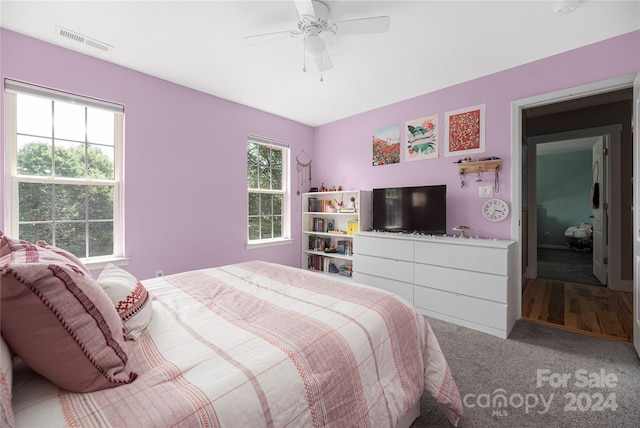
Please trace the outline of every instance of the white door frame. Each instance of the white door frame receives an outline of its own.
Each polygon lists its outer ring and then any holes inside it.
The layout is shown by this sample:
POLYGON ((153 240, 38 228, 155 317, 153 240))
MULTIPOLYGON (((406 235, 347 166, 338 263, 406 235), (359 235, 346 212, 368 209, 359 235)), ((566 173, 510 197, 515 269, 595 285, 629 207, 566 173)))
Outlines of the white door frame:
POLYGON ((634 246, 633 254, 634 260, 633 285, 633 332, 633 343, 637 354, 640 356, 640 255, 640 211, 638 208, 640 196, 640 73, 638 73, 633 84, 633 116, 632 120, 633 136, 633 153, 634 165, 633 170, 634 214, 633 240, 634 246))
MULTIPOLYGON (((522 318, 522 244, 523 240, 522 221, 522 157, 522 109, 530 108, 613 91, 632 87, 636 72, 615 78, 576 87, 548 93, 513 101, 511 105, 511 199, 512 212, 511 217, 511 239, 518 242, 517 249, 518 253, 517 260, 516 280, 517 284, 517 319, 522 318)), ((640 209, 638 201, 634 199, 634 212, 640 209)))

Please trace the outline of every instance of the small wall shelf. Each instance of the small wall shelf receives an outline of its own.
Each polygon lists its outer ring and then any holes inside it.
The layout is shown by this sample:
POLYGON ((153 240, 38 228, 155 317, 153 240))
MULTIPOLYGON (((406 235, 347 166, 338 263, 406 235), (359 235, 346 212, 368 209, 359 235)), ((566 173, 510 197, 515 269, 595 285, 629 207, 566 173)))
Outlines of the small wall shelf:
POLYGON ((461 174, 481 172, 495 172, 496 168, 500 171, 502 170, 502 162, 501 158, 496 160, 491 160, 468 162, 464 162, 458 163, 458 172, 461 174))

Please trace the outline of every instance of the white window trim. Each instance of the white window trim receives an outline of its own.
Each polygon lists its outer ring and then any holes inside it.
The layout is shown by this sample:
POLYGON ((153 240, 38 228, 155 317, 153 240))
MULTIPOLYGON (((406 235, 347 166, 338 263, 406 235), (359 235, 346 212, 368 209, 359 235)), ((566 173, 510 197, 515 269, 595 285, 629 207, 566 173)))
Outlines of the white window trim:
POLYGON ((277 238, 275 239, 266 239, 258 241, 249 241, 246 245, 246 249, 252 249, 284 245, 292 244, 295 241, 291 238, 277 238))
MULTIPOLYGON (((17 126, 17 98, 16 93, 18 92, 58 99, 64 101, 78 101, 87 106, 94 108, 101 108, 115 113, 115 126, 114 169, 114 200, 118 201, 114 214, 114 255, 79 259, 91 270, 103 268, 109 263, 124 266, 128 265, 130 259, 125 257, 124 236, 124 194, 122 186, 124 165, 123 161, 124 147, 124 110, 122 106, 98 100, 89 99, 16 81, 5 79, 5 111, 5 162, 4 175, 5 180, 4 219, 4 231, 7 236, 18 236, 18 203, 17 150, 16 130, 17 126)), ((99 183, 101 180, 83 180, 83 182, 92 182, 99 183)))
MULTIPOLYGON (((286 149, 286 155, 283 161, 283 171, 286 176, 284 182, 283 213, 282 225, 283 227, 283 237, 279 238, 252 240, 248 240, 248 197, 250 190, 247 186, 247 214, 245 217, 247 228, 246 242, 245 249, 253 249, 292 244, 294 241, 291 235, 291 188, 290 184, 291 178, 290 167, 291 149, 288 143, 250 134, 247 138, 246 142, 252 141, 261 144, 269 145, 286 149)), ((264 193, 272 192, 270 190, 264 193)), ((261 189, 255 189, 258 191, 261 189)))

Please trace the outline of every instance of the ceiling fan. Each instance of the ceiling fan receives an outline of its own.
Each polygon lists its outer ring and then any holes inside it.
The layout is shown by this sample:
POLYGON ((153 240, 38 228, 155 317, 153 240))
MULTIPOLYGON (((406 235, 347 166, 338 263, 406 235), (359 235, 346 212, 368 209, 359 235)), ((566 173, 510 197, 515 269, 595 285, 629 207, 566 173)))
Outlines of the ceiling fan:
MULTIPOLYGON (((320 72, 332 69, 332 64, 323 35, 329 33, 337 35, 346 35, 380 33, 388 32, 390 21, 389 16, 381 16, 330 22, 330 8, 320 0, 293 0, 299 15, 297 29, 243 37, 245 44, 252 45, 281 40, 299 36, 303 36, 303 45, 304 55, 314 58, 320 72)), ((303 66, 303 72, 307 68, 303 66)))

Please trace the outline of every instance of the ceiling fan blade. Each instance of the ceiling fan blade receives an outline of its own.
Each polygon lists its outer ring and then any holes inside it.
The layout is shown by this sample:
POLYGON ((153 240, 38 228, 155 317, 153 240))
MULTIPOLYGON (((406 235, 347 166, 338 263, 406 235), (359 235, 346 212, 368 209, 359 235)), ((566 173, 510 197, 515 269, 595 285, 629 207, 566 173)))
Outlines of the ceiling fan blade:
POLYGON ((293 0, 300 17, 304 17, 307 16, 311 17, 311 20, 315 19, 316 15, 313 4, 312 0, 293 0))
POLYGON ((283 31, 279 32, 269 33, 263 34, 243 37, 243 41, 248 45, 253 45, 270 42, 282 40, 294 37, 294 35, 299 34, 299 32, 293 31, 283 31))
POLYGON ((328 51, 324 50, 326 51, 321 55, 316 56, 315 59, 318 70, 322 72, 325 71, 332 69, 332 65, 330 57, 328 51))
POLYGON ((378 17, 374 17, 349 20, 333 22, 337 30, 337 35, 369 34, 376 33, 383 33, 388 31, 390 24, 390 18, 387 16, 380 16, 378 17))

